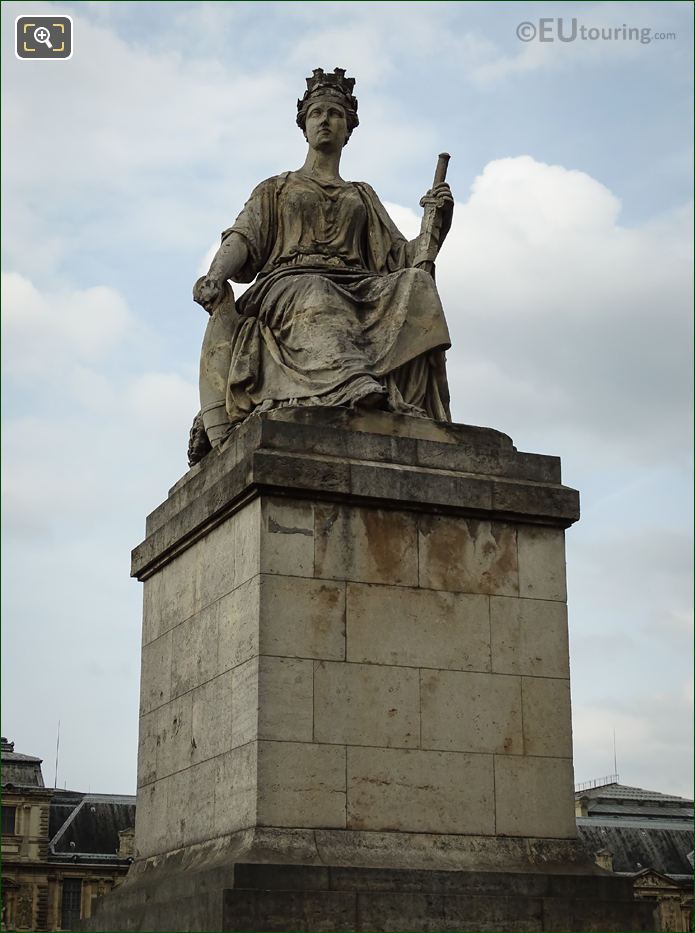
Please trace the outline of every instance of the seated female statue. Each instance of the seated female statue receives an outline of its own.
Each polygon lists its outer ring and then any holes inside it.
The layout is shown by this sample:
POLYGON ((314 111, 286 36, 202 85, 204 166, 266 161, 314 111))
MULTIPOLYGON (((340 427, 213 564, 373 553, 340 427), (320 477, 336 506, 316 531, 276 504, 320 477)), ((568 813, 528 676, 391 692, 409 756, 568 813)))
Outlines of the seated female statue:
MULTIPOLYGON (((193 297, 211 313, 201 356, 201 417, 209 442, 216 447, 236 424, 255 412, 289 406, 328 406, 373 407, 440 420, 450 420, 443 351, 450 346, 448 330, 432 273, 432 261, 422 260, 424 232, 409 243, 398 230, 371 187, 363 182, 345 182, 339 172, 342 151, 358 121, 353 81, 341 68, 328 75, 316 68, 298 105, 297 121, 308 143, 308 153, 302 168, 266 179, 256 187, 233 226, 222 233, 222 242, 206 276, 197 281, 193 297), (228 280, 253 284, 235 303, 228 280)), ((448 184, 439 182, 422 200, 430 206, 429 257, 435 255, 449 228, 454 204, 448 184)), ((210 448, 198 439, 191 456, 194 462, 210 448)))

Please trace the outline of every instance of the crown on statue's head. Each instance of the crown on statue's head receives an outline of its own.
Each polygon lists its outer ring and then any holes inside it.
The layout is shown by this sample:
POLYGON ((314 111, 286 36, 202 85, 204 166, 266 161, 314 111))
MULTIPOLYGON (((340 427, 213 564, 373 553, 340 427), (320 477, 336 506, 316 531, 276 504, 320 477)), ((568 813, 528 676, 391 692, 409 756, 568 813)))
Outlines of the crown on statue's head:
POLYGON ((342 92, 346 97, 351 97, 355 84, 355 78, 345 78, 345 69, 339 68, 335 68, 333 74, 326 74, 322 68, 315 68, 311 77, 306 78, 307 88, 307 92, 305 96, 309 95, 320 88, 327 87, 336 88, 342 92))
POLYGON ((296 123, 304 129, 306 111, 312 99, 320 97, 329 97, 334 98, 346 109, 350 131, 360 123, 357 116, 358 101, 353 94, 356 79, 345 76, 345 69, 335 68, 333 73, 327 73, 321 68, 315 68, 311 76, 306 79, 307 89, 302 98, 297 101, 298 114, 296 123))

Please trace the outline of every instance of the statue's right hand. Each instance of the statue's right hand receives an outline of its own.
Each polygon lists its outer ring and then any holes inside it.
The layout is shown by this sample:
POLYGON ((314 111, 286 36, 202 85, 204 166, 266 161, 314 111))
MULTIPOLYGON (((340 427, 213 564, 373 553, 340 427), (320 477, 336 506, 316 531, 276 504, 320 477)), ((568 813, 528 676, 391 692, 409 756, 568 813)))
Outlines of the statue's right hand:
POLYGON ((204 308, 208 313, 212 313, 213 310, 223 293, 223 283, 217 279, 207 275, 198 279, 195 284, 193 290, 193 299, 204 308))

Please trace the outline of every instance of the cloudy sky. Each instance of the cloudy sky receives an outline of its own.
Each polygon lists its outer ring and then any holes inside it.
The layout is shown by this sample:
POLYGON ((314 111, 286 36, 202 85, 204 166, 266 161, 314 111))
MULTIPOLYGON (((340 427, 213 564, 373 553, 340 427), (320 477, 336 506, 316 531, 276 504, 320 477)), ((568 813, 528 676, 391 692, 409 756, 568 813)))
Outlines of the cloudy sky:
POLYGON ((141 585, 129 579, 129 551, 143 538, 145 517, 186 469, 187 433, 197 407, 197 364, 206 317, 189 294, 223 228, 230 225, 257 181, 302 163, 305 143, 294 122, 296 101, 312 68, 342 66, 357 78, 361 123, 345 152, 343 177, 370 181, 405 234, 418 232, 420 197, 429 185, 438 151, 451 152, 449 179, 457 201, 454 226, 438 264, 438 282, 454 340, 448 363, 455 421, 495 427, 511 435, 519 449, 562 456, 564 481, 582 492, 582 521, 567 533, 576 781, 612 773, 614 732, 622 782, 688 796, 692 789, 691 431, 692 9, 691 3, 231 3, 145 2, 41 4, 3 3, 3 410, 4 658, 2 730, 21 751, 43 757, 46 782, 53 784, 56 729, 62 723, 58 784, 86 791, 135 792, 141 585), (73 16, 76 48, 70 61, 24 62, 13 57, 14 18, 43 12, 73 16), (543 20, 549 42, 519 40, 516 26, 543 20), (591 40, 589 29, 614 28, 618 38, 591 40))

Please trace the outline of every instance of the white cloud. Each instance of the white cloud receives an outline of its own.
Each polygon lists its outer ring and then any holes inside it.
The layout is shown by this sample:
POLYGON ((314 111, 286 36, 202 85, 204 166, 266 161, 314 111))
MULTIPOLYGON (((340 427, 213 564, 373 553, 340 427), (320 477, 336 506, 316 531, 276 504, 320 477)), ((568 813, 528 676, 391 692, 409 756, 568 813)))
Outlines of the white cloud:
POLYGON ((132 315, 123 299, 112 287, 100 286, 84 289, 65 289, 44 294, 30 281, 21 275, 11 272, 2 274, 2 291, 4 338, 6 342, 4 349, 15 373, 35 377, 58 366, 65 367, 75 361, 98 361, 119 343, 133 324, 132 315))
POLYGON ((179 436, 181 445, 185 443, 186 435, 199 405, 197 386, 192 385, 177 374, 148 372, 138 376, 129 383, 126 390, 127 405, 132 418, 136 420, 144 429, 156 434, 165 433, 173 437, 179 436))
POLYGON ((671 458, 676 450, 687 450, 691 287, 690 278, 691 207, 675 211, 641 227, 627 228, 619 224, 620 203, 607 188, 586 174, 520 157, 490 162, 474 182, 467 203, 457 205, 453 229, 438 262, 438 280, 452 332, 450 375, 458 420, 498 424, 523 443, 525 435, 533 442, 541 430, 547 439, 571 425, 573 445, 601 442, 604 456, 671 458))

